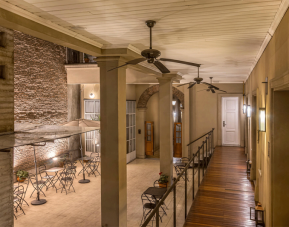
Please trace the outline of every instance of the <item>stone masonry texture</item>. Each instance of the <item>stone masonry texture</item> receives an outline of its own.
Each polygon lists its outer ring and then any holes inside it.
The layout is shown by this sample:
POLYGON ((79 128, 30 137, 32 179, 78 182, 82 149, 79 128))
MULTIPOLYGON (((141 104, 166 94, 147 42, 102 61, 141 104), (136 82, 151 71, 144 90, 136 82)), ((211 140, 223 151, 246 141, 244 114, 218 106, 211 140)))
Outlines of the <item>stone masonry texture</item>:
POLYGON ((13 80, 14 80, 13 56, 14 46, 13 35, 13 31, 5 28, 0 27, 1 38, 0 49, 0 62, 1 70, 3 70, 3 78, 1 75, 0 82, 0 132, 14 131, 14 113, 13 115, 14 109, 14 84, 13 80))
MULTIPOLYGON (((138 101, 137 108, 146 108, 148 102, 151 96, 152 96, 156 93, 159 92, 159 85, 153 85, 145 90, 140 97, 138 101)), ((174 87, 172 87, 173 95, 179 99, 183 106, 184 108, 184 95, 181 91, 174 87)))
MULTIPOLYGON (((13 81, 14 77, 13 56, 14 46, 13 35, 13 31, 5 28, 0 27, 0 68, 1 72, 0 79, 0 133, 5 132, 14 131, 14 85, 13 81)), ((0 226, 11 227, 14 225, 13 208, 13 179, 12 175, 13 171, 13 150, 9 150, 5 152, 1 151, 0 154, 0 226)))
MULTIPOLYGON (((24 123, 37 123, 47 125, 58 125, 67 122, 68 111, 67 106, 67 75, 64 67, 66 58, 65 51, 65 47, 48 42, 17 31, 14 31, 14 94, 14 114, 15 122, 24 123)), ((58 140, 53 143, 48 143, 43 147, 36 147, 36 152, 38 164, 45 160, 58 155, 68 150, 68 139, 62 140, 58 140)), ((27 170, 32 169, 34 165, 33 154, 33 147, 27 146, 14 149, 14 167, 15 171, 22 169, 27 170)))

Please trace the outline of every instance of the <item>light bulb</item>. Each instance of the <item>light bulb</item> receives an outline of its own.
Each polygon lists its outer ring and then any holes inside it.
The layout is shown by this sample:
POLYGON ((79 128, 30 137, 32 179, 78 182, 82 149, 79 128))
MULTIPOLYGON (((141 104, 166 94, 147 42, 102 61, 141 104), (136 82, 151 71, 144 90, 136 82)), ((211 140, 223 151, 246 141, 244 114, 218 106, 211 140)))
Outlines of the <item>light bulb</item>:
POLYGON ((175 105, 176 103, 176 101, 172 101, 172 105, 175 105))
POLYGON ((89 96, 90 98, 94 98, 95 97, 94 93, 90 93, 89 96))

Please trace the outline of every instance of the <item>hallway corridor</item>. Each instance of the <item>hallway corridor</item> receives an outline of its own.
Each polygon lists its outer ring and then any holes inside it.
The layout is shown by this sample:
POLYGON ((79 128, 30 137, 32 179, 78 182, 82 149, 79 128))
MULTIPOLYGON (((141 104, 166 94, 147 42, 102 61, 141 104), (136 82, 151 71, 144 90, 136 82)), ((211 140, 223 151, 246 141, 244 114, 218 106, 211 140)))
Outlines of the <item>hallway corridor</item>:
POLYGON ((254 207, 254 185, 247 179, 246 168, 246 157, 244 153, 244 149, 239 147, 216 147, 214 154, 210 163, 205 177, 201 185, 194 202, 188 215, 185 227, 198 226, 224 226, 228 227, 239 226, 255 226, 255 222, 250 220, 250 207, 254 207))

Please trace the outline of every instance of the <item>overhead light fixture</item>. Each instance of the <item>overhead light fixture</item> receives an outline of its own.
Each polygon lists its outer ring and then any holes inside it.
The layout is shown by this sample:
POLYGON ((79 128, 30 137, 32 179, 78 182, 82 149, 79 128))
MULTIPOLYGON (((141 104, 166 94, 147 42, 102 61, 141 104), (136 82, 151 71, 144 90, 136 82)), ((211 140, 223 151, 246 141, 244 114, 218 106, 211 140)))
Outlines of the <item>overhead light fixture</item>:
POLYGON ((56 157, 54 157, 53 160, 54 161, 58 160, 58 158, 56 157))
POLYGON ((94 93, 90 93, 89 96, 90 98, 94 98, 95 97, 94 93))
POLYGON ((252 113, 251 107, 249 104, 247 107, 247 117, 251 117, 251 111, 252 113))
POLYGON ((259 108, 259 131, 264 132, 266 132, 266 108, 259 108))
POLYGON ((246 112, 247 106, 246 104, 243 104, 243 114, 247 113, 246 112))
POLYGON ((177 101, 172 101, 172 105, 175 106, 176 102, 177 101))

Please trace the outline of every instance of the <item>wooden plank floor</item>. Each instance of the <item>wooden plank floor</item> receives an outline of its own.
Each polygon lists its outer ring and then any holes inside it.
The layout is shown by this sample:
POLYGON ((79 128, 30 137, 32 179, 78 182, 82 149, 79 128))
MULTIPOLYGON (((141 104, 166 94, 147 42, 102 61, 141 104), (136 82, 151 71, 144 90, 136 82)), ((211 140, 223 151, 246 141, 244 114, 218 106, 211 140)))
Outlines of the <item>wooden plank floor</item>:
POLYGON ((217 147, 213 155, 206 174, 197 194, 197 195, 188 215, 185 225, 185 227, 198 226, 202 227, 211 226, 217 227, 218 226, 232 227, 234 226, 238 227, 242 226, 244 227, 255 226, 255 222, 250 220, 250 207, 255 206, 254 197, 254 185, 247 179, 246 168, 246 157, 244 153, 244 149, 239 147, 217 147))

